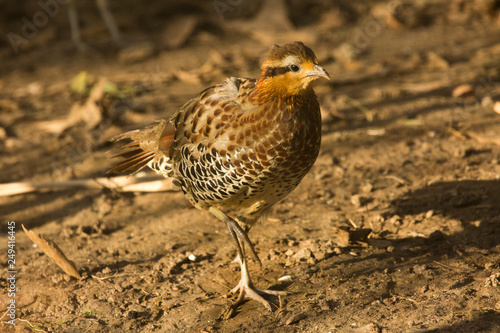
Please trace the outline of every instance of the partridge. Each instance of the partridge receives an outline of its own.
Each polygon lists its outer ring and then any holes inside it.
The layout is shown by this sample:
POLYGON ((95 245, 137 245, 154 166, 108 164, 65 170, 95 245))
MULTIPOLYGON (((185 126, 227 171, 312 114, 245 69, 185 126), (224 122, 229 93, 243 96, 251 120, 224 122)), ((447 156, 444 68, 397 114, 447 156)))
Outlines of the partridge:
POLYGON ((319 153, 321 138, 321 120, 319 103, 310 83, 321 77, 329 79, 329 74, 320 66, 314 52, 301 42, 293 42, 281 46, 275 45, 270 48, 261 67, 262 71, 258 80, 246 78, 230 77, 220 84, 208 88, 182 106, 170 119, 160 121, 146 128, 127 132, 116 137, 114 141, 128 139, 129 143, 122 145, 117 156, 124 158, 109 171, 116 173, 129 173, 138 171, 147 166, 165 177, 172 177, 195 208, 206 210, 225 223, 237 249, 237 260, 241 268, 241 279, 232 292, 239 292, 239 296, 233 305, 234 309, 246 298, 257 300, 271 311, 270 303, 261 296, 266 294, 283 295, 284 291, 260 290, 254 287, 249 274, 246 254, 248 250, 258 263, 261 263, 247 234, 251 227, 275 204, 287 196, 301 181, 311 168, 319 153))

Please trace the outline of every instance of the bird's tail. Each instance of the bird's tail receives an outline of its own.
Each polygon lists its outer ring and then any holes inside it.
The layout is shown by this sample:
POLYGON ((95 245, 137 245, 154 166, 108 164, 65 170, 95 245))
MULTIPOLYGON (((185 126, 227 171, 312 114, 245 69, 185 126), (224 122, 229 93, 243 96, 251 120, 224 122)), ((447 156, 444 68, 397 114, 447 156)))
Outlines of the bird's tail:
POLYGON ((114 157, 120 157, 124 159, 117 163, 107 173, 135 173, 148 166, 157 172, 166 176, 171 172, 171 165, 170 160, 172 144, 174 140, 175 132, 175 126, 169 122, 162 120, 145 128, 131 131, 118 135, 110 140, 115 142, 125 140, 130 141, 116 148, 114 157))

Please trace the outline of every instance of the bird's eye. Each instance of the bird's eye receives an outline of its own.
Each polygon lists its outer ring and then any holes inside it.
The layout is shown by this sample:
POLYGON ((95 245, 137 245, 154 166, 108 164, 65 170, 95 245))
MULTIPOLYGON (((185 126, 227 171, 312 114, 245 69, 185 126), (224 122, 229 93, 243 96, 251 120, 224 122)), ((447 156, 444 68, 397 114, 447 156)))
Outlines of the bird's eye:
POLYGON ((299 67, 298 65, 293 64, 291 65, 290 66, 290 70, 294 72, 298 72, 300 68, 299 67))

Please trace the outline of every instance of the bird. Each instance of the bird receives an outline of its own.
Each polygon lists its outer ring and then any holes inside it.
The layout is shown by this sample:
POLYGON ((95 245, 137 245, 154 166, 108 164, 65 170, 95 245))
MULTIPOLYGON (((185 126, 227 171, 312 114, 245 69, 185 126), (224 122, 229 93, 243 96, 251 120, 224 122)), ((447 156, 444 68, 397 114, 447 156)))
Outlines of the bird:
POLYGON ((241 270, 241 278, 232 292, 239 293, 237 299, 231 307, 235 309, 248 298, 261 303, 271 312, 271 304, 262 296, 271 295, 286 295, 285 291, 257 289, 251 279, 248 267, 247 252, 262 266, 248 234, 251 227, 269 213, 272 206, 283 199, 296 188, 310 170, 318 156, 321 143, 321 116, 319 102, 311 83, 319 78, 331 79, 329 73, 320 65, 314 52, 301 42, 291 42, 281 46, 275 45, 271 46, 261 66, 262 71, 258 79, 230 77, 221 83, 206 89, 180 107, 169 119, 160 120, 144 128, 123 133, 110 140, 121 143, 115 156, 122 159, 108 172, 115 173, 133 173, 148 167, 166 177, 171 177, 193 206, 201 210, 206 210, 225 224, 236 247, 237 253, 235 261, 239 263, 241 270))

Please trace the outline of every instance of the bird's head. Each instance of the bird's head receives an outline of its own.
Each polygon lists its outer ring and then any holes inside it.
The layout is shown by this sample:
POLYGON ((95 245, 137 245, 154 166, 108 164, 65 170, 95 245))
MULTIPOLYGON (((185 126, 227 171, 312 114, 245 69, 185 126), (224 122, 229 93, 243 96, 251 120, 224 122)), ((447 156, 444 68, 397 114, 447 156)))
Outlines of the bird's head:
POLYGON ((261 75, 257 84, 257 89, 259 93, 268 97, 274 96, 280 98, 301 94, 308 90, 310 83, 316 79, 322 77, 327 79, 331 78, 324 68, 319 66, 317 58, 312 50, 301 42, 293 42, 281 46, 275 45, 271 47, 261 67, 262 71, 261 75))

